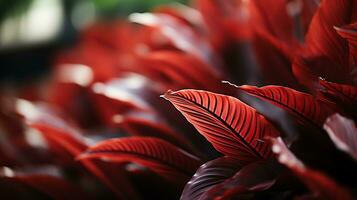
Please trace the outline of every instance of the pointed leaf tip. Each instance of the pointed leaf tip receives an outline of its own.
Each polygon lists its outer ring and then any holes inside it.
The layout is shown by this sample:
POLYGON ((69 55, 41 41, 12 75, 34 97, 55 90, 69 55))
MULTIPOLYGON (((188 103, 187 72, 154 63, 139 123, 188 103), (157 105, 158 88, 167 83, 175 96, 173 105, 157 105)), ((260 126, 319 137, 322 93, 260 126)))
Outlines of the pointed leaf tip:
POLYGON ((245 104, 239 100, 233 97, 205 91, 201 90, 190 90, 188 89, 175 92, 167 96, 169 100, 204 137, 212 144, 215 149, 225 155, 240 159, 253 161, 258 159, 269 158, 271 155, 269 144, 258 141, 266 136, 270 136, 274 137, 280 134, 268 121, 253 108, 245 104))

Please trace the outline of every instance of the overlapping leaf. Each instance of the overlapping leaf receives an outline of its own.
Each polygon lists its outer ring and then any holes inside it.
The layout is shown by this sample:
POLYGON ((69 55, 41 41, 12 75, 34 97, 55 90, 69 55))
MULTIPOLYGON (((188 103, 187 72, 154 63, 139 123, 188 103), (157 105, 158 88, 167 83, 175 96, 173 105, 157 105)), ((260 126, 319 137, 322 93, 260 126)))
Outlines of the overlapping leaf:
POLYGON ((183 200, 191 200, 200 199, 202 195, 217 184, 221 183, 235 174, 237 170, 239 170, 243 165, 235 160, 229 157, 221 157, 214 160, 208 162, 202 165, 196 172, 191 179, 186 185, 182 193, 181 198, 183 200))
MULTIPOLYGON (((50 146, 52 151, 58 156, 60 161, 64 160, 73 164, 75 164, 75 158, 88 148, 88 147, 83 138, 79 136, 68 130, 61 129, 44 124, 40 123, 35 123, 31 125, 40 131, 50 146)), ((107 165, 106 163, 96 162, 89 160, 84 160, 81 162, 85 168, 97 178, 111 189, 116 195, 120 199, 132 198, 136 199, 138 198, 136 194, 131 187, 131 186, 127 181, 124 172, 121 168, 117 166, 115 170, 112 168, 116 166, 107 165), (126 188, 124 192, 116 186, 118 185, 122 185, 121 188, 126 188)))
POLYGON ((286 87, 278 86, 265 86, 260 88, 253 86, 240 86, 239 89, 243 90, 249 94, 257 97, 261 99, 272 103, 295 115, 301 120, 306 123, 310 123, 316 126, 321 127, 326 119, 332 112, 324 103, 324 102, 316 100, 312 95, 305 93, 300 92, 286 87))
POLYGON ((125 117, 122 121, 119 126, 125 130, 130 134, 136 136, 156 137, 159 138, 163 139, 173 144, 186 150, 191 151, 193 150, 189 140, 187 140, 184 136, 170 128, 169 127, 162 124, 152 122, 148 120, 132 117, 125 117))
POLYGON ((280 134, 263 116, 257 113, 255 109, 248 106, 237 99, 232 97, 199 90, 182 90, 175 92, 169 91, 163 97, 168 99, 205 138, 220 152, 225 155, 233 157, 242 160, 253 160, 271 157, 270 146, 264 139, 267 135, 273 137, 280 134))
POLYGON ((281 171, 280 167, 276 161, 272 160, 265 161, 261 161, 255 162, 245 166, 236 173, 231 177, 227 179, 223 182, 217 184, 201 196, 201 199, 229 199, 237 197, 240 195, 254 194, 254 193, 266 190, 272 187, 275 183, 277 177, 281 171))
POLYGON ((143 64, 146 66, 144 69, 140 68, 143 74, 144 74, 156 81, 162 82, 169 88, 175 88, 179 89, 184 88, 200 88, 209 89, 214 91, 218 91, 223 88, 220 82, 220 76, 216 70, 211 66, 205 63, 200 59, 194 56, 180 52, 158 51, 153 53, 145 55, 142 59, 143 64), (209 81, 205 81, 208 79, 209 81))
POLYGON ((352 85, 348 85, 329 82, 324 80, 320 80, 320 86, 321 84, 324 88, 325 89, 321 90, 322 93, 325 97, 334 102, 339 106, 343 108, 347 112, 353 113, 356 109, 357 101, 357 87, 352 85))
POLYGON ((134 162, 145 166, 167 179, 174 182, 181 184, 188 180, 201 163, 199 159, 163 140, 155 138, 143 137, 130 137, 132 138, 113 139, 107 140, 89 148, 85 153, 84 153, 78 158, 82 160, 91 159, 103 159, 107 161, 118 162, 134 162))
POLYGON ((303 84, 313 90, 318 76, 323 77, 335 82, 351 83, 353 78, 351 75, 351 70, 348 57, 348 45, 346 41, 338 35, 334 28, 335 26, 339 27, 350 23, 357 18, 354 11, 357 3, 353 0, 325 0, 322 1, 311 22, 306 38, 306 47, 295 61, 293 67, 293 71, 297 79, 303 84))
POLYGON ((241 0, 223 1, 225 2, 214 0, 200 0, 196 1, 197 7, 201 14, 209 30, 210 36, 213 43, 215 47, 220 48, 228 43, 233 40, 245 40, 250 37, 251 32, 249 28, 247 28, 249 15, 248 14, 247 2, 241 0))
POLYGON ((288 15, 287 8, 287 2, 283 0, 255 0, 250 2, 253 21, 255 23, 255 27, 258 27, 268 32, 274 36, 284 41, 293 42, 293 24, 292 17, 288 15), (271 7, 272 4, 274 4, 274 7, 271 7))

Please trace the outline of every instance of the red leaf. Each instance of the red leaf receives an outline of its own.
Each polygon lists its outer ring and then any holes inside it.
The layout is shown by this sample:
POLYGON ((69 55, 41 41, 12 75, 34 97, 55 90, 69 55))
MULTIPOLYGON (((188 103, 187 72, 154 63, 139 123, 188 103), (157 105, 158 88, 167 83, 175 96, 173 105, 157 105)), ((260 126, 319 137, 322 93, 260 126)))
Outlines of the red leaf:
POLYGON ((320 80, 320 84, 326 89, 326 93, 327 93, 334 96, 340 100, 343 104, 346 104, 352 106, 352 105, 357 103, 357 88, 356 86, 341 84, 320 80))
POLYGON ((35 129, 39 130, 42 135, 46 140, 50 146, 51 150, 56 154, 61 157, 63 158, 60 159, 66 160, 73 163, 76 161, 73 159, 87 148, 87 145, 86 145, 81 137, 73 132, 73 130, 68 130, 57 128, 47 124, 43 123, 34 123, 30 125, 35 129))
POLYGON ((252 17, 252 21, 254 24, 254 28, 258 26, 258 29, 265 30, 272 35, 284 41, 289 42, 295 42, 293 36, 293 24, 292 17, 288 15, 287 8, 287 2, 284 0, 255 0, 250 2, 251 6, 252 17), (273 5, 275 6, 270 6, 273 5))
POLYGON ((324 97, 336 103, 336 105, 341 107, 342 108, 344 112, 348 113, 354 116, 356 115, 357 107, 357 88, 356 86, 334 83, 322 80, 318 82, 323 86, 325 90, 320 91, 324 97))
POLYGON ((142 57, 142 61, 146 68, 137 69, 143 73, 154 80, 159 81, 164 83, 164 85, 171 89, 194 88, 198 88, 209 89, 214 91, 218 91, 223 89, 222 84, 220 84, 221 77, 216 70, 211 66, 205 63, 200 59, 194 56, 180 52, 159 51, 152 53, 145 55, 147 56, 142 57))
POLYGON ((351 105, 356 104, 357 100, 357 87, 355 86, 342 84, 334 83, 323 80, 320 79, 320 84, 327 90, 326 92, 340 99, 344 104, 351 105))
POLYGON ((295 88, 299 88, 299 87, 295 78, 292 71, 291 66, 293 55, 295 49, 287 45, 284 42, 273 36, 264 30, 257 29, 253 37, 253 43, 257 59, 264 75, 264 79, 266 83, 287 86, 295 88))
POLYGON ((193 148, 190 141, 185 138, 184 136, 179 133, 176 132, 172 129, 162 124, 152 122, 148 120, 132 117, 124 117, 123 121, 118 125, 125 130, 130 134, 137 136, 155 137, 166 140, 167 141, 173 144, 186 150, 190 151, 194 150, 191 148, 193 148))
MULTIPOLYGON (((50 145, 53 152, 62 159, 67 160, 73 164, 75 164, 75 158, 88 148, 87 144, 84 143, 84 139, 69 130, 65 130, 49 126, 49 125, 38 123, 31 126, 39 130, 50 145)), ((114 167, 98 161, 84 160, 80 162, 85 168, 103 183, 109 187, 117 196, 120 199, 124 199, 129 198, 138 199, 130 184, 128 184, 124 172, 117 167, 115 170, 111 169, 114 167), (125 194, 123 191, 123 187, 125 187, 125 194), (119 188, 118 185, 122 185, 119 188)))
POLYGON ((237 170, 238 170, 244 165, 241 163, 236 161, 236 160, 229 157, 221 157, 214 160, 208 162, 204 164, 197 170, 195 174, 191 179, 186 185, 182 193, 181 198, 183 200, 191 200, 200 199, 205 192, 206 192, 217 184, 221 183, 235 174, 237 170))
POLYGON ((342 38, 340 38, 334 29, 334 26, 339 26, 347 24, 351 21, 351 16, 353 13, 353 5, 355 4, 354 0, 323 0, 311 22, 309 30, 306 36, 306 42, 308 46, 308 52, 315 56, 325 56, 335 62, 336 62, 342 66, 346 66, 346 61, 347 61, 345 52, 347 48, 346 43, 342 38))
POLYGON ((186 52, 199 58, 203 60, 209 61, 215 57, 213 51, 206 38, 203 34, 176 17, 168 14, 160 13, 135 13, 131 15, 130 14, 129 19, 134 22, 148 26, 153 27, 155 30, 157 35, 159 34, 161 38, 157 39, 162 43, 166 40, 171 43, 169 45, 174 48, 168 48, 171 49, 180 50, 186 52))
POLYGON ((87 195, 77 186, 62 179, 56 177, 45 175, 29 175, 27 176, 1 177, 0 178, 0 184, 3 187, 8 188, 8 190, 2 192, 1 196, 6 199, 7 194, 13 198, 17 196, 18 197, 22 195, 27 194, 25 191, 31 192, 27 198, 31 198, 33 193, 36 195, 32 197, 40 197, 35 194, 40 193, 43 198, 46 197, 56 200, 60 200, 67 199, 71 200, 84 199, 92 199, 87 195))
POLYGON ((201 196, 202 199, 228 199, 237 198, 237 196, 239 200, 239 195, 258 192, 263 191, 268 189, 274 185, 277 177, 281 171, 279 166, 277 162, 273 160, 267 161, 261 161, 255 162, 245 166, 232 176, 221 183, 217 184, 201 196))
POLYGON ((314 125, 318 127, 322 126, 325 120, 332 112, 324 103, 317 100, 312 95, 305 93, 300 92, 286 87, 278 86, 266 86, 259 88, 258 87, 245 85, 238 88, 242 90, 249 94, 257 97, 261 99, 269 102, 277 106, 282 108, 295 116, 297 116, 302 122, 306 122, 314 125))
POLYGON ((354 121, 353 121, 338 114, 334 114, 325 121, 324 127, 331 139, 335 144, 337 148, 350 154, 353 158, 357 160, 357 129, 355 125, 354 121))
POLYGON ((318 171, 311 169, 307 167, 299 160, 294 156, 292 152, 288 149, 280 137, 276 139, 272 139, 273 143, 272 149, 275 154, 277 154, 279 162, 287 166, 312 192, 314 192, 317 197, 321 199, 331 199, 329 200, 338 199, 342 199, 346 200, 353 199, 351 192, 339 185, 333 180, 324 174, 318 171))
POLYGON ((262 140, 267 136, 276 136, 280 134, 263 116, 257 113, 255 109, 248 106, 237 99, 232 97, 199 90, 181 90, 176 92, 167 92, 163 97, 169 100, 204 137, 220 152, 225 155, 233 157, 242 160, 255 160, 265 158, 271 157, 270 145, 262 140))
POLYGON ((304 34, 307 32, 310 24, 315 12, 317 9, 319 5, 319 3, 315 1, 311 0, 303 0, 302 3, 301 18, 301 22, 303 26, 303 30, 304 34))
POLYGON ((51 84, 46 100, 50 104, 62 109, 62 110, 66 115, 72 117, 70 118, 74 120, 82 127, 88 128, 94 126, 93 121, 96 121, 96 117, 95 112, 92 106, 91 106, 89 97, 87 93, 88 89, 81 86, 77 84, 65 82, 59 82, 55 81, 57 82, 51 84))
POLYGON ((335 82, 351 83, 352 78, 350 74, 351 70, 348 60, 348 46, 346 41, 338 35, 334 29, 334 26, 340 27, 351 22, 356 4, 354 0, 323 0, 311 22, 309 30, 306 36, 306 48, 303 50, 302 55, 297 58, 293 66, 293 70, 295 75, 300 82, 311 89, 319 76, 335 82))
POLYGON ((93 98, 98 111, 101 115, 102 120, 106 122, 106 125, 111 127, 115 126, 115 116, 118 116, 127 114, 131 112, 147 112, 149 113, 153 111, 148 108, 144 107, 133 101, 116 98, 114 98, 105 94, 105 92, 101 93, 99 92, 101 91, 94 91, 93 98))
POLYGON ((79 159, 82 160, 97 158, 113 162, 136 162, 147 167, 167 179, 180 184, 186 181, 200 165, 200 160, 192 155, 189 154, 167 142, 161 139, 145 137, 129 137, 131 138, 113 139, 107 140, 89 148, 86 152, 80 155, 79 159))
POLYGON ((248 12, 247 2, 240 0, 224 1, 210 0, 196 0, 197 7, 203 18, 208 28, 211 39, 215 47, 220 48, 225 45, 231 43, 233 38, 234 41, 245 40, 250 37, 251 32, 249 28, 247 28, 249 16, 248 12))

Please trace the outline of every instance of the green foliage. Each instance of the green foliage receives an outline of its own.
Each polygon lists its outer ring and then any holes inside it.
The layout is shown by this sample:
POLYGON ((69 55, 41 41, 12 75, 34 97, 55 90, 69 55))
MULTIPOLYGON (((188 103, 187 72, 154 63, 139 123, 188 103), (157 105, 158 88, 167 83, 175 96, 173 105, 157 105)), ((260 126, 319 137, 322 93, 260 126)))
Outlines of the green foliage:
POLYGON ((160 5, 172 3, 172 2, 187 3, 187 0, 89 0, 94 3, 101 16, 125 16, 133 12, 141 12, 148 11, 154 7, 160 5))
POLYGON ((6 18, 10 16, 15 16, 20 14, 26 10, 29 6, 33 0, 0 0, 0 22, 4 20, 6 18))

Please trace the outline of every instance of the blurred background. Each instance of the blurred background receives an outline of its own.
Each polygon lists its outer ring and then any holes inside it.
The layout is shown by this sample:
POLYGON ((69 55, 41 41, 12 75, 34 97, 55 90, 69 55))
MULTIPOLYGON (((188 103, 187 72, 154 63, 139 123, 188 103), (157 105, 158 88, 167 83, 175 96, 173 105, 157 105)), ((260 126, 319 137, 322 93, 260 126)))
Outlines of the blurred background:
POLYGON ((58 50, 67 48, 76 43, 79 31, 83 29, 95 21, 108 21, 120 18, 124 18, 129 14, 135 12, 143 12, 151 10, 155 6, 164 4, 187 3, 187 0, 82 0, 0 0, 0 84, 4 85, 22 85, 29 81, 33 81, 46 74, 50 69, 52 58, 58 50))

